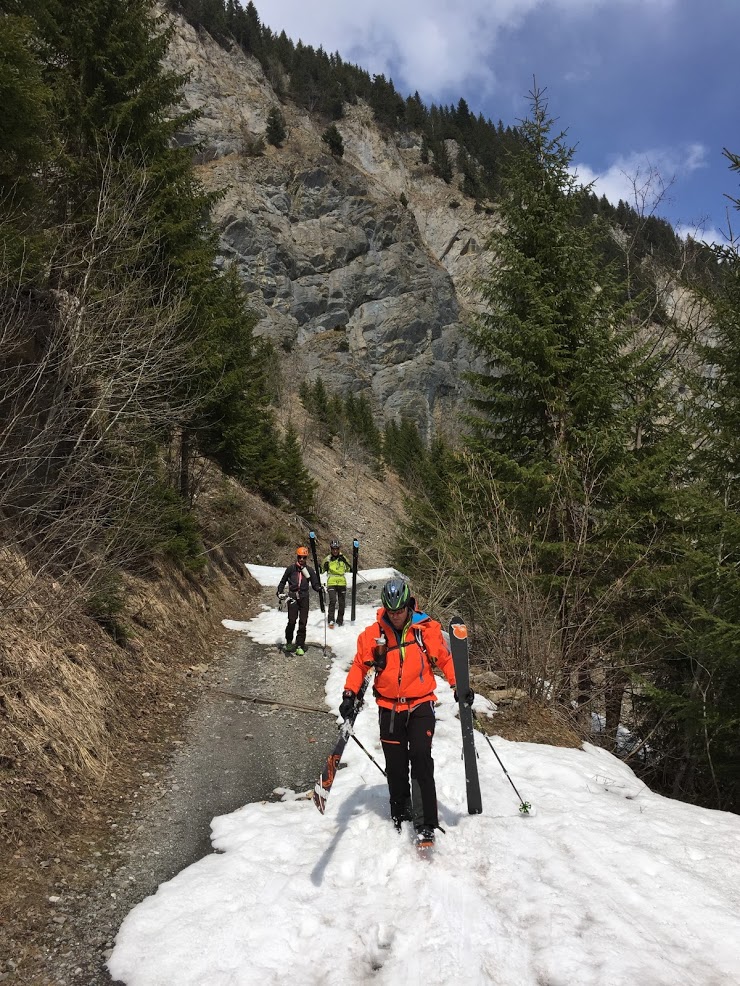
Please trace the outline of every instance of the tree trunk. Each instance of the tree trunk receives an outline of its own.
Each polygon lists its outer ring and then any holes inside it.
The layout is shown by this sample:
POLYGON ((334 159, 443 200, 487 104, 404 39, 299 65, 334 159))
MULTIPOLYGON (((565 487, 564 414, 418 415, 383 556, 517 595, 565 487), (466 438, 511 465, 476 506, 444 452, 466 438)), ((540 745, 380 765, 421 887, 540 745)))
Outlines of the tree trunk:
POLYGON ((626 686, 626 682, 619 669, 608 669, 606 673, 605 690, 605 743, 613 749, 617 748, 617 731, 620 723, 623 698, 626 686))

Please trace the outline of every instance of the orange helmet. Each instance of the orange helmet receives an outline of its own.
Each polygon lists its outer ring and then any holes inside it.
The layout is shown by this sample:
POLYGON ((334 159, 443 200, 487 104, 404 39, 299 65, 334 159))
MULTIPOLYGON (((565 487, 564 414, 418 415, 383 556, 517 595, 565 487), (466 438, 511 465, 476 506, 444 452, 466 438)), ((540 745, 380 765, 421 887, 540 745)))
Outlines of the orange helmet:
POLYGON ((308 558, 309 552, 307 548, 303 546, 298 547, 296 553, 297 557, 308 558))

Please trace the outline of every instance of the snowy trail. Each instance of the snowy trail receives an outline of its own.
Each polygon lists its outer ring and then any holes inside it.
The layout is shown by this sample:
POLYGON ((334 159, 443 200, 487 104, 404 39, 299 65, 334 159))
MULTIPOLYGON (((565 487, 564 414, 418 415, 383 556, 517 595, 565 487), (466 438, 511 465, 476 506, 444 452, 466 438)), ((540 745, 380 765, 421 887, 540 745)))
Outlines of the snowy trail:
MULTIPOLYGON (((441 986, 457 981, 498 986, 726 986, 740 982, 740 817, 675 802, 651 793, 623 763, 595 746, 577 750, 493 740, 522 795, 537 807, 533 818, 521 818, 513 792, 486 743, 478 743, 484 815, 467 816, 459 727, 449 687, 440 679, 438 721, 434 747, 441 823, 446 829, 429 861, 419 860, 407 833, 397 836, 389 823, 386 783, 359 748, 350 744, 323 817, 305 800, 249 805, 212 821, 214 853, 185 870, 133 910, 123 924, 109 966, 114 977, 130 986, 246 986, 250 984, 418 984, 441 986)), ((335 655, 327 684, 327 704, 336 709, 358 631, 374 617, 375 607, 362 606, 355 625, 330 633, 335 655)), ((283 633, 284 615, 270 609, 246 624, 232 624, 258 641, 272 642, 283 633)), ((358 737, 382 763, 375 711, 370 705, 357 720, 358 737)), ((308 640, 323 644, 321 613, 311 612, 308 640)))

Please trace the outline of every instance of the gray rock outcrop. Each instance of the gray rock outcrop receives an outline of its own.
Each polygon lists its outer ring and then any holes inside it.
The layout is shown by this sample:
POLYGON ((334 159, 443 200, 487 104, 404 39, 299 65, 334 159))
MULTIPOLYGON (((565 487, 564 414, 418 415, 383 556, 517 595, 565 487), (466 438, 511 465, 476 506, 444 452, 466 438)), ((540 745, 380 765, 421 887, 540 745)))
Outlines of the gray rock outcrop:
POLYGON ((270 108, 280 104, 257 62, 238 50, 226 51, 178 18, 169 56, 173 69, 191 72, 185 91, 185 107, 201 110, 190 138, 203 144, 201 172, 205 185, 223 192, 213 214, 220 231, 221 263, 235 265, 259 321, 257 331, 274 342, 290 381, 321 376, 329 392, 370 395, 378 421, 411 417, 427 437, 438 430, 455 434, 455 416, 464 395, 463 373, 471 364, 462 328, 475 305, 475 281, 487 259, 483 251, 492 219, 476 212, 455 187, 445 185, 419 162, 419 147, 413 134, 396 141, 380 133, 367 106, 347 107, 346 117, 336 123, 346 146, 343 160, 334 160, 321 140, 321 126, 291 105, 281 106, 289 130, 283 148, 259 147, 270 108))

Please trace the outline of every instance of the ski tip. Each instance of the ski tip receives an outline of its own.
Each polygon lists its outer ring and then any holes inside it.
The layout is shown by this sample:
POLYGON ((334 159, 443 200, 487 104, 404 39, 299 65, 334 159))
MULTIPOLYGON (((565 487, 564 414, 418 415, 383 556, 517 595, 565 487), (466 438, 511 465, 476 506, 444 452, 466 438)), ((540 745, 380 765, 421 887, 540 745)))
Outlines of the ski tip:
POLYGON ((426 862, 430 862, 435 853, 435 846, 434 839, 428 840, 420 840, 414 842, 414 851, 417 858, 426 862))
POLYGON ((327 793, 324 789, 320 779, 315 786, 313 794, 313 801, 319 812, 323 815, 325 811, 327 797, 327 793))

